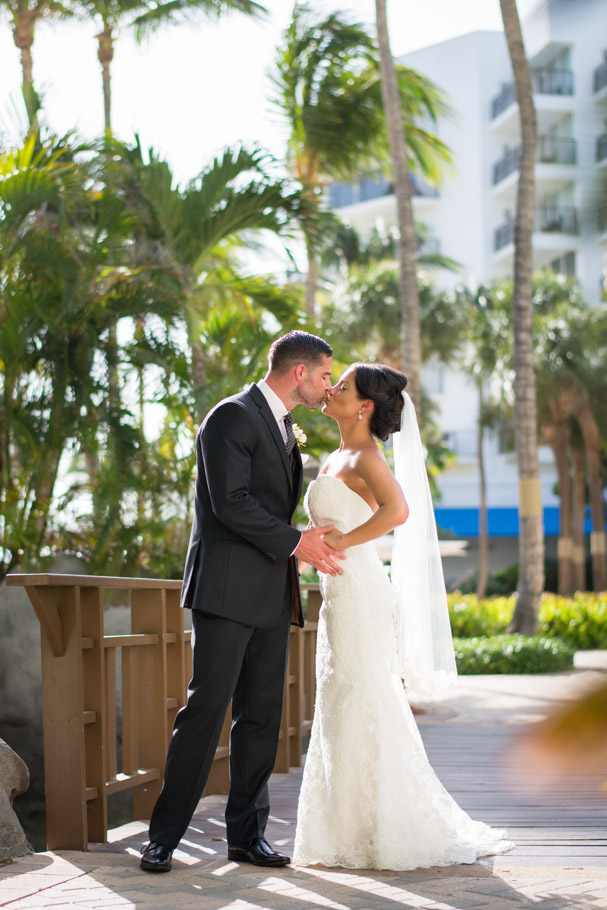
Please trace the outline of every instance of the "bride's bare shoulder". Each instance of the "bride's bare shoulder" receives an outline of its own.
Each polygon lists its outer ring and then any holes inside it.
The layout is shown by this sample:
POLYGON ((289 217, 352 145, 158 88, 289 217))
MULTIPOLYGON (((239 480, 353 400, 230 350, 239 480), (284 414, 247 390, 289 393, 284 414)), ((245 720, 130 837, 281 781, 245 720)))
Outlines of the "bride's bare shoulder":
POLYGON ((382 450, 375 442, 373 445, 364 446, 354 453, 353 463, 355 468, 358 470, 362 469, 363 471, 367 468, 373 470, 387 468, 389 471, 389 466, 382 450))

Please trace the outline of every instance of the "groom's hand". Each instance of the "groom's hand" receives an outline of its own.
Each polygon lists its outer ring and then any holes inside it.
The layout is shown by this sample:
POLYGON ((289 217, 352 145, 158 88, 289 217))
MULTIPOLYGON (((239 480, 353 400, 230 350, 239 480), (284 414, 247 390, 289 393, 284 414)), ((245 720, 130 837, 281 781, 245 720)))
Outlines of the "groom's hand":
POLYGON ((294 553, 297 558, 313 566, 322 573, 331 575, 344 574, 337 560, 346 558, 344 552, 325 543, 323 536, 333 530, 334 526, 330 525, 322 528, 313 528, 303 531, 300 542, 294 553))

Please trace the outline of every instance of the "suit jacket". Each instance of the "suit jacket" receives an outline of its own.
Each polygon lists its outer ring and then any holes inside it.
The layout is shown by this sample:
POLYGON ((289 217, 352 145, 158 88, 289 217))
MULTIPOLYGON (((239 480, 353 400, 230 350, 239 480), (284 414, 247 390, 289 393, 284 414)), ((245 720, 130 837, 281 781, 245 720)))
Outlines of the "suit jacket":
POLYGON ((198 431, 196 442, 197 466, 194 517, 184 573, 181 605, 266 629, 278 621, 284 600, 285 584, 289 570, 292 592, 292 621, 303 627, 303 617, 296 560, 289 557, 299 542, 300 532, 289 525, 302 491, 302 461, 296 445, 294 469, 276 420, 261 390, 254 383, 249 390, 223 400, 210 411, 198 431))

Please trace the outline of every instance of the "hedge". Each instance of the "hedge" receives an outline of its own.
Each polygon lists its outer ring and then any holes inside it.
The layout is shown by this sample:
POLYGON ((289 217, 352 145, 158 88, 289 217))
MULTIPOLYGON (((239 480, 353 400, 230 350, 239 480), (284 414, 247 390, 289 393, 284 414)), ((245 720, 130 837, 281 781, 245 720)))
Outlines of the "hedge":
MULTIPOLYGON (((541 597, 538 631, 540 635, 559 638, 570 643, 575 649, 607 649, 607 592, 597 593, 579 592, 569 598, 547 593, 541 597)), ((515 596, 478 599, 475 594, 465 595, 455 592, 448 595, 448 600, 452 629, 454 637, 465 638, 501 635, 505 632, 511 620, 515 604, 515 596)))
POLYGON ((463 675, 480 674, 527 674, 564 671, 572 668, 575 648, 568 643, 558 639, 541 636, 530 637, 516 634, 500 635, 481 638, 454 638, 454 647, 458 673, 463 675))

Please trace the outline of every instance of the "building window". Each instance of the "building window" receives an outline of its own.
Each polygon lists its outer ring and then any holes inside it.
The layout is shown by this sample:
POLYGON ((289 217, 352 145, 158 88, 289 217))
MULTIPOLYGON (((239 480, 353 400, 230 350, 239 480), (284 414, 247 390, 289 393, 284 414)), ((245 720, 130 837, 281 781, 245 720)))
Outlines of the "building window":
POLYGON ((454 430, 446 432, 443 436, 444 443, 457 457, 473 457, 477 456, 477 431, 466 429, 464 430, 454 430))
POLYGON ((331 208, 335 209, 350 205, 354 202, 354 188, 352 184, 336 182, 338 183, 332 183, 329 187, 329 203, 331 208))
POLYGON ((444 392, 444 376, 445 370, 444 366, 440 361, 427 363, 423 368, 422 379, 424 388, 428 394, 440 394, 444 392))
POLYGON ((563 275, 569 277, 575 277, 576 273, 576 263, 575 252, 570 251, 552 260, 550 263, 550 268, 554 273, 563 275))

